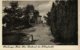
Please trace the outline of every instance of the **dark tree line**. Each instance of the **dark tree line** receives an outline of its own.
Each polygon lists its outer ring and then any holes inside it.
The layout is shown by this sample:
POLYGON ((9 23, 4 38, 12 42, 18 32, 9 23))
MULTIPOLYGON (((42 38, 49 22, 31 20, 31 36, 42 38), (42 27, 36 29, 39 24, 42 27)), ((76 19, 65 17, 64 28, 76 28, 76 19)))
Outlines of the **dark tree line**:
POLYGON ((5 24, 6 22, 6 28, 11 29, 18 27, 22 25, 27 26, 25 27, 30 27, 36 24, 35 23, 37 20, 38 15, 39 17, 39 11, 37 9, 36 11, 33 5, 28 5, 24 8, 20 9, 22 8, 18 7, 18 2, 12 1, 14 2, 10 2, 10 4, 11 8, 9 8, 5 7, 3 11, 3 13, 5 13, 7 14, 3 16, 3 22, 1 23, 5 24), (33 23, 35 24, 32 24, 33 23))
POLYGON ((60 1, 56 0, 56 3, 53 3, 51 11, 49 12, 48 12, 47 16, 48 14, 47 23, 49 25, 53 36, 55 37, 56 41, 63 42, 61 43, 68 44, 66 43, 71 44, 77 44, 78 43, 77 38, 78 40, 77 36, 78 37, 77 33, 78 34, 77 28, 78 30, 78 22, 77 24, 78 21, 77 16, 78 18, 77 13, 77 0, 69 0, 65 1, 65 0, 64 1, 60 1))

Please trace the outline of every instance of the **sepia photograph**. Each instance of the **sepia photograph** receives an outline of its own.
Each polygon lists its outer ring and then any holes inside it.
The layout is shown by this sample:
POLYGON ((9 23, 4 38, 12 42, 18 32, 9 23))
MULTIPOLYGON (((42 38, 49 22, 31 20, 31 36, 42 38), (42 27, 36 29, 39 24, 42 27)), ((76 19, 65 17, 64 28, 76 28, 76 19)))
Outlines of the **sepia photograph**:
POLYGON ((2 45, 78 45, 78 0, 54 0, 52 1, 2 1, 2 45))

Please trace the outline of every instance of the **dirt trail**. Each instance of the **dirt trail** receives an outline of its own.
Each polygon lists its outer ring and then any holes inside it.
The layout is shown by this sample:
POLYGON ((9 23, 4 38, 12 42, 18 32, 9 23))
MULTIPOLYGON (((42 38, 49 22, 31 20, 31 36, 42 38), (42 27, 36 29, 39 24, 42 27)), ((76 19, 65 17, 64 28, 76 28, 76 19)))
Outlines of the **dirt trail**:
MULTIPOLYGON (((29 29, 32 30, 30 29, 34 30, 36 30, 31 32, 28 34, 32 34, 34 38, 34 40, 38 40, 35 42, 35 45, 53 45, 54 43, 50 41, 52 38, 53 40, 53 38, 50 31, 48 26, 45 25, 44 27, 41 23, 40 25, 38 25, 32 28, 29 29)), ((28 31, 26 30, 25 28, 24 32, 28 31)))

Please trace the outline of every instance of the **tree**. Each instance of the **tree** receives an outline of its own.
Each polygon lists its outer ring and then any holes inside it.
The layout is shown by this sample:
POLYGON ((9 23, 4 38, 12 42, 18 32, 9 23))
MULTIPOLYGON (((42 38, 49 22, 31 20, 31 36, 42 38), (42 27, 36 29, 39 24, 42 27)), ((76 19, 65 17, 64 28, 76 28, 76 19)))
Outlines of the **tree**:
POLYGON ((33 22, 34 24, 37 20, 38 15, 39 17, 39 13, 37 9, 36 11, 33 5, 27 5, 25 8, 24 12, 24 16, 26 17, 24 17, 26 24, 26 25, 30 25, 30 26, 34 25, 33 22))
POLYGON ((50 12, 49 14, 48 12, 48 17, 50 20, 50 26, 52 34, 55 38, 56 39, 61 42, 65 44, 68 43, 78 44, 77 43, 77 1, 75 0, 68 0, 66 1, 60 1, 56 2, 56 4, 54 7, 52 4, 52 8, 50 12), (72 40, 73 39, 75 40, 72 40))
POLYGON ((11 8, 6 8, 2 11, 4 11, 4 13, 8 13, 3 17, 3 23, 6 23, 7 27, 10 28, 14 28, 14 25, 15 27, 20 25, 21 22, 20 21, 19 17, 23 16, 22 15, 22 9, 18 7, 18 2, 16 1, 12 1, 14 2, 10 2, 10 4, 11 8), (17 20, 17 23, 16 22, 17 20), (16 23, 16 24, 15 24, 15 23, 16 23))

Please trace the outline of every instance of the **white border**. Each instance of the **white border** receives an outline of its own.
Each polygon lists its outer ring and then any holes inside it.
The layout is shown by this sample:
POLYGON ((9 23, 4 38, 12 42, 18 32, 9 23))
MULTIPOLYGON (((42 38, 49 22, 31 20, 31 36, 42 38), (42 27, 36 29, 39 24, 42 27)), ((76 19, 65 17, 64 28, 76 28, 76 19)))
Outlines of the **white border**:
MULTIPOLYGON (((54 47, 52 48, 3 48, 2 43, 2 0, 1 0, 0 1, 0 21, 1 19, 0 24, 0 50, 80 50, 80 36, 79 32, 80 33, 79 29, 80 31, 80 16, 79 18, 80 14, 80 5, 79 7, 80 3, 80 0, 78 0, 78 42, 79 44, 77 45, 54 45, 54 47)), ((28 1, 52 1, 50 0, 25 0, 28 1)), ((16 1, 26 1, 24 0, 13 0, 16 1)), ((10 0, 6 0, 7 1, 12 1, 10 0)), ((3 0, 4 2, 5 0, 3 0)), ((41 46, 40 44, 39 46, 41 46)))

